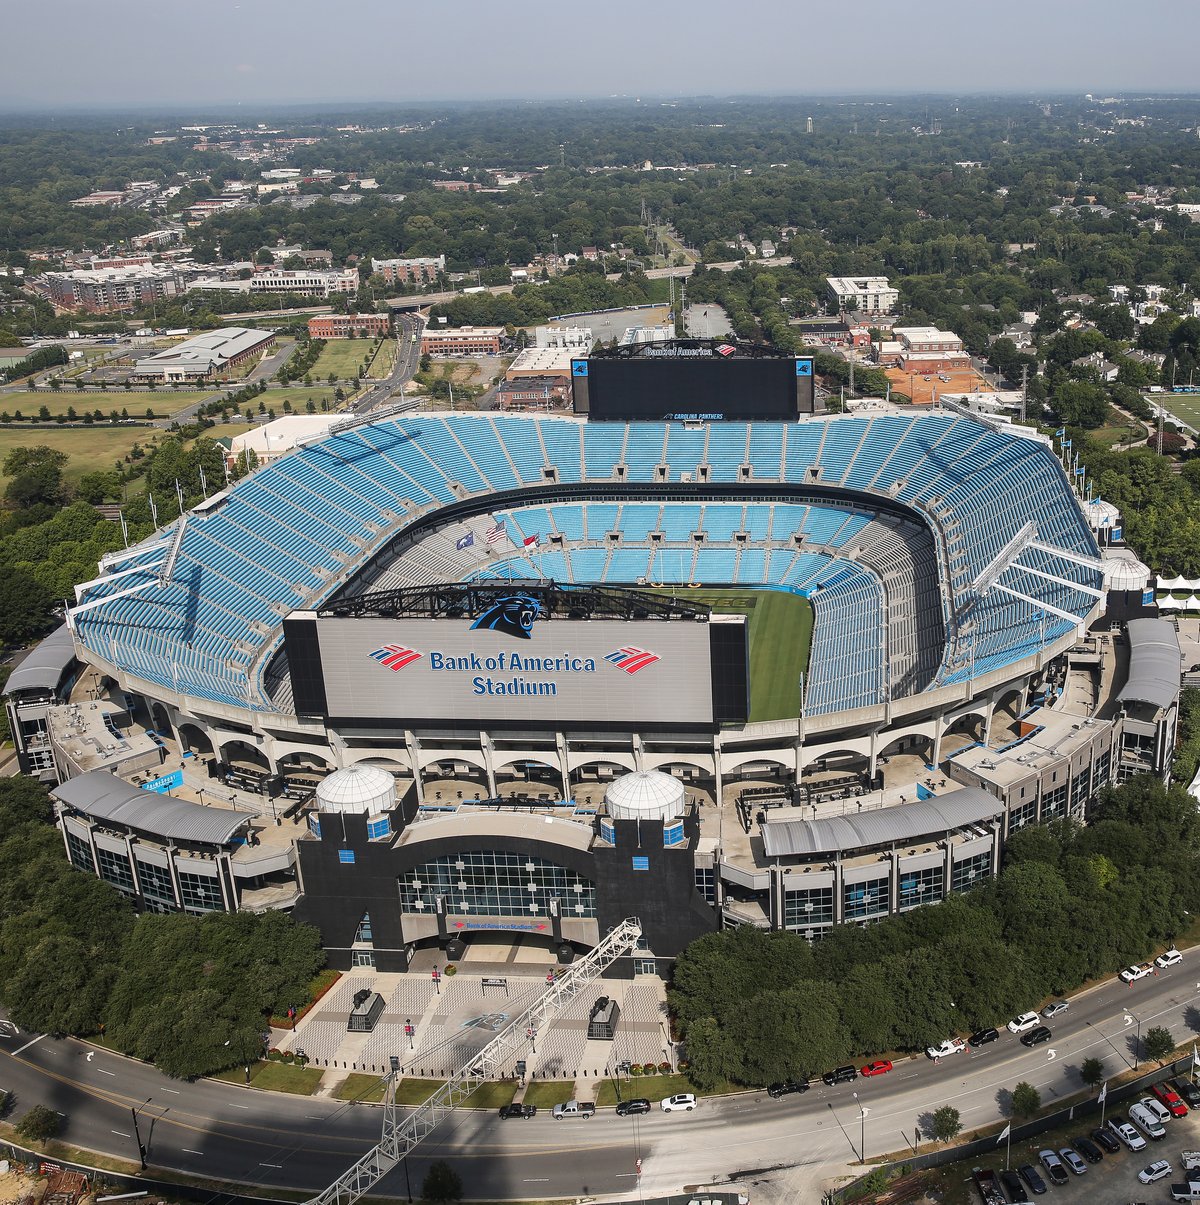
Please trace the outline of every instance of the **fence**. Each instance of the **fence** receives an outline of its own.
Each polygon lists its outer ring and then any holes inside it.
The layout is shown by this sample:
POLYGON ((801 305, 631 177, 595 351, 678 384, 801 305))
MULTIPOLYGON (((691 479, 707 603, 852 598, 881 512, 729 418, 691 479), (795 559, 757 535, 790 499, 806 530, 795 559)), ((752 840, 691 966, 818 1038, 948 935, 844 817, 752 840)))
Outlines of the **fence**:
MULTIPOLYGON (((998 1149, 997 1134, 960 1145, 906 1158, 891 1164, 879 1165, 866 1174, 829 1194, 829 1200, 841 1203, 856 1200, 861 1195, 863 1182, 869 1178, 874 1181, 881 1171, 891 1175, 902 1168, 916 1170, 937 1167, 991 1153, 998 1149)), ((1094 1097, 1013 1127, 1011 1135, 1012 1142, 1018 1142, 1062 1125, 1069 1121, 1098 1120, 1102 1109, 1094 1097)), ((1122 1101, 1141 1092, 1156 1081, 1192 1070, 1193 1059, 1190 1054, 1108 1090, 1105 1105, 1107 1115, 1122 1101)))

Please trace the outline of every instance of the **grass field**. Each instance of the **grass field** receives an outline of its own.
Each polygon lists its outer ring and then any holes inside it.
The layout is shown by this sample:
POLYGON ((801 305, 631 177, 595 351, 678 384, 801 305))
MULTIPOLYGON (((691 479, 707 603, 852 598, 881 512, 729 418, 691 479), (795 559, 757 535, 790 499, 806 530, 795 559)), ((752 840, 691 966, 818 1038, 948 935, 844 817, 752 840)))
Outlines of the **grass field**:
POLYGON ((664 591, 707 605, 720 612, 747 614, 749 623, 751 722, 761 722, 792 717, 798 713, 800 675, 807 670, 814 614, 808 601, 790 593, 772 590, 700 590, 664 591))
MULTIPOLYGON (((321 1083, 323 1071, 310 1067, 304 1067, 269 1061, 251 1063, 251 1084, 258 1089, 300 1095, 311 1095, 321 1083)), ((238 1066, 213 1076, 219 1080, 239 1084, 245 1084, 245 1074, 242 1066, 238 1066)))
MULTIPOLYGON (((117 460, 123 459, 136 442, 146 449, 160 439, 161 431, 143 427, 97 426, 63 429, 42 426, 29 429, 0 429, 0 463, 14 447, 46 445, 67 454, 69 458, 64 474, 67 482, 75 484, 84 473, 111 470, 117 460)), ((0 474, 0 486, 6 480, 0 474)))
POLYGON ((369 358, 372 346, 372 339, 332 339, 327 341, 323 350, 311 373, 314 380, 323 382, 332 371, 338 379, 356 379, 359 367, 365 359, 369 358))
POLYGON ((1168 412, 1174 414, 1191 428, 1195 430, 1200 430, 1200 395, 1191 395, 1170 394, 1153 396, 1150 400, 1152 404, 1157 404, 1160 400, 1168 412))
MULTIPOLYGON (((384 1081, 381 1077, 362 1073, 351 1073, 336 1085, 333 1094, 336 1099, 377 1103, 383 1101, 384 1081)), ((462 1103, 462 1107, 493 1109, 512 1102, 517 1083, 511 1080, 485 1082, 462 1103)), ((401 1080, 396 1093, 397 1104, 416 1105, 422 1103, 445 1082, 438 1080, 405 1078, 401 1080)))
POLYGON ((130 392, 118 388, 106 391, 79 391, 70 386, 56 392, 51 390, 21 391, 0 394, 0 413, 7 413, 12 417, 18 410, 26 418, 38 414, 42 405, 48 409, 52 417, 65 416, 72 407, 80 415, 100 410, 106 416, 113 410, 128 410, 130 417, 140 418, 145 416, 147 409, 152 409, 157 417, 169 417, 212 392, 159 390, 130 392))
POLYGON ((368 366, 367 375, 369 379, 383 379, 388 375, 394 364, 397 344, 395 339, 390 337, 382 340, 374 356, 368 366))

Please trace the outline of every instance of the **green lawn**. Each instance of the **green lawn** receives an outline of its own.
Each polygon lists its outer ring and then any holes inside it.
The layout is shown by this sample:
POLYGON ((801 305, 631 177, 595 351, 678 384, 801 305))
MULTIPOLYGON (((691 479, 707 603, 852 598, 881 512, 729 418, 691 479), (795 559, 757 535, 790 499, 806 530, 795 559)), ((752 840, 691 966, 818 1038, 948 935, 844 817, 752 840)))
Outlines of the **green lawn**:
POLYGON ((1161 401, 1169 413, 1173 413, 1194 429, 1200 430, 1200 395, 1174 394, 1156 395, 1150 399, 1152 405, 1161 401))
POLYGON ((370 357, 373 344, 372 339, 332 339, 327 341, 323 350, 311 373, 314 381, 324 381, 332 371, 338 379, 356 379, 360 365, 370 357))
MULTIPOLYGON (((321 1070, 311 1067, 302 1067, 274 1061, 261 1061, 251 1065, 251 1085, 259 1089, 300 1095, 311 1095, 320 1084, 323 1074, 321 1070)), ((245 1084, 244 1068, 240 1065, 211 1077, 225 1082, 245 1084)))
POLYGON ((69 458, 64 475, 68 482, 76 484, 83 473, 112 470, 117 459, 124 459, 135 443, 146 448, 158 442, 162 433, 157 429, 96 424, 92 427, 62 428, 39 426, 27 429, 9 428, 0 430, 0 463, 14 447, 46 445, 66 453, 69 458))
POLYGON ((564 1103, 572 1099, 574 1092, 574 1080, 534 1080, 527 1089, 523 1098, 523 1103, 535 1105, 540 1109, 552 1109, 555 1104, 564 1103))
MULTIPOLYGON (((351 1100, 377 1103, 383 1100, 384 1082, 381 1077, 362 1073, 350 1073, 335 1088, 333 1094, 338 1100, 351 1100)), ((511 1080, 484 1082, 460 1107, 494 1109, 511 1102, 516 1090, 516 1082, 511 1080)), ((396 1094, 397 1103, 405 1105, 420 1105, 439 1088, 444 1081, 425 1079, 402 1079, 396 1094)))
MULTIPOLYGON (((307 412, 307 402, 312 400, 318 413, 322 412, 322 400, 327 401, 329 412, 337 409, 339 405, 335 396, 335 390, 339 386, 331 386, 326 383, 307 387, 301 386, 293 388, 278 387, 270 388, 253 399, 248 405, 251 412, 257 414, 260 402, 264 404, 266 410, 274 409, 277 417, 284 413, 284 402, 290 402, 293 413, 302 414, 307 412)), ((342 385, 343 390, 349 395, 353 392, 352 388, 342 385)))
POLYGON ((38 414, 41 407, 45 405, 52 417, 65 416, 72 407, 80 415, 100 410, 106 416, 113 410, 127 410, 131 418, 142 418, 150 408, 157 417, 169 417, 185 407, 209 395, 210 391, 204 392, 162 389, 151 391, 142 390, 127 392, 123 389, 111 389, 107 391, 79 391, 71 386, 58 391, 46 390, 0 393, 0 413, 14 414, 19 410, 26 419, 38 414))
POLYGON ((396 342, 394 338, 389 337, 382 340, 368 367, 367 376, 371 379, 384 379, 391 370, 395 360, 396 342))
MULTIPOLYGON (((762 722, 793 717, 799 712, 799 676, 807 669, 812 633, 813 618, 811 604, 799 596, 776 590, 683 590, 674 591, 680 598, 705 604, 720 612, 746 614, 749 618, 751 722, 762 722)), ((668 550, 661 555, 669 566, 671 554, 668 550)))
MULTIPOLYGON (((620 1097, 625 1100, 642 1097, 656 1103, 669 1096, 686 1092, 697 1092, 695 1087, 685 1074, 670 1074, 629 1078, 622 1076, 620 1097)), ((599 1106, 611 1106, 616 1104, 618 1099, 613 1080, 605 1079, 598 1084, 595 1103, 599 1106)), ((737 1090, 730 1084, 726 1090, 731 1091, 737 1090)))

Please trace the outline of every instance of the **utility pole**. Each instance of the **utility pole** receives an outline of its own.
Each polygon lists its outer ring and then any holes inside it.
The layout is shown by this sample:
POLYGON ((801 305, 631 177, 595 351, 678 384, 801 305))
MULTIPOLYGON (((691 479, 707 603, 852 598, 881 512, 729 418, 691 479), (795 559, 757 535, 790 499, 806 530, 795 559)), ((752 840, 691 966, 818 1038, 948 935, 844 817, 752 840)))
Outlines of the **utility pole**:
POLYGON ((1022 375, 1020 417, 1021 424, 1026 421, 1027 413, 1027 394, 1028 372, 1028 364, 1022 364, 1022 375))

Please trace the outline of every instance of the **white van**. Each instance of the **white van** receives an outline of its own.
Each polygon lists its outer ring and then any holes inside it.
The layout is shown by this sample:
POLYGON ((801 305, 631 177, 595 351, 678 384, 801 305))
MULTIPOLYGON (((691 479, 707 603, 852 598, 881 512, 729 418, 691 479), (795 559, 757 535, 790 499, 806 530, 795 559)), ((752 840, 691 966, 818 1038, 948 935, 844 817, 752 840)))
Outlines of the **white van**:
POLYGON ((1166 1130, 1153 1114, 1140 1102, 1131 1106, 1129 1110, 1129 1119, 1150 1138, 1155 1141, 1159 1141, 1165 1137, 1166 1130))

